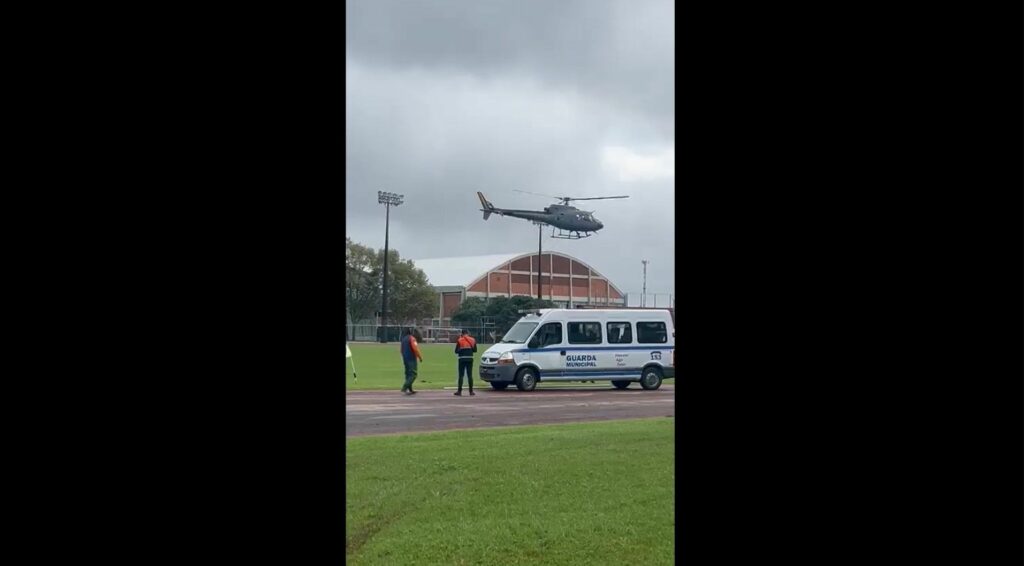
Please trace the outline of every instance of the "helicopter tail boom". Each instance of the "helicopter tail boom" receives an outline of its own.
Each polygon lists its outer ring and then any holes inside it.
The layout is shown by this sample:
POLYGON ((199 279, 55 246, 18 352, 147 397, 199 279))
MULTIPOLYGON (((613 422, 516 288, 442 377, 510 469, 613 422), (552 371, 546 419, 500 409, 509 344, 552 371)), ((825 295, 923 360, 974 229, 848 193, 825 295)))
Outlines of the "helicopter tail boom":
POLYGON ((484 196, 481 192, 477 192, 479 198, 481 203, 484 208, 482 209, 483 213, 483 219, 487 220, 492 213, 494 207, 484 196))

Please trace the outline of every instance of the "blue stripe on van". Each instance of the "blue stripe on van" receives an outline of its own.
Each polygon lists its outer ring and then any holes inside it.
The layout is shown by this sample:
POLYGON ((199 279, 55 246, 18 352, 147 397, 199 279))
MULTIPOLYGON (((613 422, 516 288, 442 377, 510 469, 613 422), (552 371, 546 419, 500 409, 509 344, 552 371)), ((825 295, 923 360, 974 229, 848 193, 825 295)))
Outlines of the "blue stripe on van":
POLYGON ((613 376, 635 376, 641 374, 641 368, 637 368, 630 370, 553 370, 541 370, 541 375, 545 377, 566 377, 571 376, 592 377, 608 375, 613 376))
POLYGON ((589 367, 585 368, 559 368, 556 370, 547 370, 550 371, 561 371, 569 373, 601 373, 605 372, 612 373, 633 371, 638 372, 643 369, 640 367, 608 367, 602 368, 589 367))
POLYGON ((567 351, 611 351, 634 350, 648 350, 646 351, 656 350, 663 351, 674 350, 674 346, 641 346, 619 347, 611 345, 600 347, 552 347, 533 349, 525 349, 509 350, 512 352, 536 352, 567 351))

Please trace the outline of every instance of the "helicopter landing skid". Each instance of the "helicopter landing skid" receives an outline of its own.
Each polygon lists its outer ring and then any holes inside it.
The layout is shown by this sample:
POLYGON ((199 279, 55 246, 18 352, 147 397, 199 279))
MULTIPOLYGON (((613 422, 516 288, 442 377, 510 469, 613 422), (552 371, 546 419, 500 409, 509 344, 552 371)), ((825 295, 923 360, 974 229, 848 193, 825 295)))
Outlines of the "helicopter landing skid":
POLYGON ((592 234, 588 232, 581 233, 577 231, 569 231, 558 229, 556 235, 556 230, 553 226, 551 237, 558 239, 577 240, 591 236, 592 234))

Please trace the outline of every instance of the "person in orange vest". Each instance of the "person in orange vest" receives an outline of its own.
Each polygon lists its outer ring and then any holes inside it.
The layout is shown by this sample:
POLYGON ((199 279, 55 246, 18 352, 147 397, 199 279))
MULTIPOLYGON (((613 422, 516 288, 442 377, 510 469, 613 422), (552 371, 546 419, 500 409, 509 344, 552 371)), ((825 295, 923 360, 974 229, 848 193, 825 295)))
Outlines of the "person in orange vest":
POLYGON ((401 391, 407 395, 411 395, 416 393, 412 388, 413 381, 417 378, 417 360, 422 363, 423 359, 417 344, 416 338, 413 330, 406 327, 403 331, 400 343, 400 350, 402 355, 405 371, 405 381, 401 391))
POLYGON ((469 395, 474 396, 473 387, 472 368, 474 357, 474 353, 478 351, 475 339, 470 336, 468 330, 463 329, 459 338, 457 339, 455 347, 455 353, 458 357, 458 391, 453 395, 462 396, 463 376, 464 372, 468 380, 469 395))

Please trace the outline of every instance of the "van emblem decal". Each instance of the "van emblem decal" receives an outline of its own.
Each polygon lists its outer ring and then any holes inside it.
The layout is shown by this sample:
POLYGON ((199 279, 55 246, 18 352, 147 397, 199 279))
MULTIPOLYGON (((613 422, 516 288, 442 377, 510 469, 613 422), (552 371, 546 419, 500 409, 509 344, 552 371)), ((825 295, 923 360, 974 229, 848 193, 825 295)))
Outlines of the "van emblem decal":
POLYGON ((661 352, 659 351, 655 351, 651 353, 651 359, 654 360, 661 360, 661 352))

